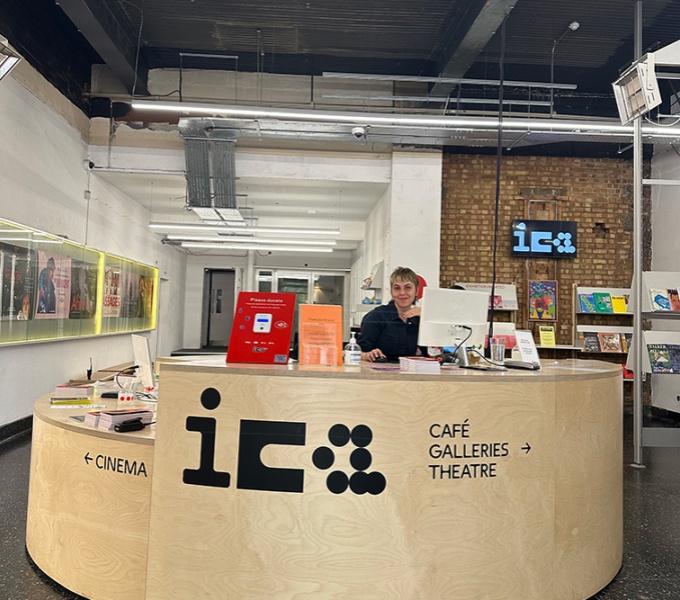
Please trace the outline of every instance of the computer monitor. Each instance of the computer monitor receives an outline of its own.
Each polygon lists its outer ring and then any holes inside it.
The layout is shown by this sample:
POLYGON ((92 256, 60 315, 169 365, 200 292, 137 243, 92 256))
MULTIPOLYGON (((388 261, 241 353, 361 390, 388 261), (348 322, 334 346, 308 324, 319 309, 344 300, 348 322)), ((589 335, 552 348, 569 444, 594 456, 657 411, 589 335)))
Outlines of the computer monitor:
POLYGON ((148 390, 155 388, 155 380, 153 374, 152 363, 149 350, 148 339, 141 335, 131 334, 133 348, 134 362, 137 366, 137 370, 143 387, 148 390))
MULTIPOLYGON (((426 287, 422 299, 418 342, 419 346, 429 346, 453 348, 476 346, 483 347, 487 330, 487 321, 489 301, 489 293, 482 291, 474 291, 426 287)), ((466 355, 464 351, 457 355, 462 360, 466 359, 466 355)))

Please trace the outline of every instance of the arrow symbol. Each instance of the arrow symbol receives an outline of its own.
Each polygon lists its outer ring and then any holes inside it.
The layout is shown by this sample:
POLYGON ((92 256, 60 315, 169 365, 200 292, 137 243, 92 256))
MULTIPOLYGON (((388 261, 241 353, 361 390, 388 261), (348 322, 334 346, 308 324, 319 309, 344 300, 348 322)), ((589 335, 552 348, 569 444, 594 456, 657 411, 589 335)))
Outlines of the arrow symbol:
POLYGON ((87 465, 89 465, 90 461, 94 460, 93 459, 89 454, 89 450, 86 455, 84 457, 85 460, 87 465))
POLYGON ((527 455, 531 449, 531 447, 528 442, 523 446, 522 445, 521 449, 526 451, 525 452, 527 455))

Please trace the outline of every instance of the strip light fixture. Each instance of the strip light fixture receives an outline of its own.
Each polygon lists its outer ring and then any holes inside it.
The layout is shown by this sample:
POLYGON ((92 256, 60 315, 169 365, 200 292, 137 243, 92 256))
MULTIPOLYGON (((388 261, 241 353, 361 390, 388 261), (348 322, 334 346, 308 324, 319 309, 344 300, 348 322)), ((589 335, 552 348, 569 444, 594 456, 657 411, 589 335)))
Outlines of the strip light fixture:
MULTIPOLYGON (((151 110, 190 114, 197 114, 246 119, 264 119, 319 122, 341 124, 382 126, 427 127, 468 131, 496 131, 500 125, 500 120, 495 117, 427 116, 390 114, 386 113, 338 112, 258 107, 230 106, 216 104, 135 100, 131 103, 133 108, 141 110, 151 110)), ((579 120, 540 118, 505 118, 502 123, 503 130, 536 133, 568 134, 586 136, 594 134, 633 137, 633 125, 623 125, 604 120, 579 120)), ((649 126, 645 124, 643 128, 643 135, 659 138, 680 138, 680 127, 649 126)))
POLYGON ((204 232, 213 231, 217 232, 245 234, 252 233, 279 234, 304 235, 340 235, 340 229, 287 228, 275 227, 246 226, 244 227, 231 227, 220 225, 189 223, 155 223, 153 222, 148 225, 152 229, 162 231, 197 231, 204 232))
POLYGON ((19 242, 17 241, 26 242, 32 242, 38 244, 49 244, 47 243, 55 244, 59 244, 64 242, 64 240, 44 239, 37 239, 34 237, 0 237, 0 241, 7 242, 19 242))
POLYGON ((209 243, 197 242, 183 242, 180 244, 182 248, 207 249, 253 250, 270 251, 303 252, 321 252, 328 253, 333 252, 333 247, 302 247, 292 246, 270 245, 269 246, 254 244, 209 243))
POLYGON ((258 245, 266 244, 285 245, 303 245, 334 246, 338 243, 334 240, 299 240, 277 239, 267 239, 246 237, 246 238, 221 237, 211 236, 200 236, 171 234, 164 237, 166 240, 175 241, 200 242, 232 243, 258 245))

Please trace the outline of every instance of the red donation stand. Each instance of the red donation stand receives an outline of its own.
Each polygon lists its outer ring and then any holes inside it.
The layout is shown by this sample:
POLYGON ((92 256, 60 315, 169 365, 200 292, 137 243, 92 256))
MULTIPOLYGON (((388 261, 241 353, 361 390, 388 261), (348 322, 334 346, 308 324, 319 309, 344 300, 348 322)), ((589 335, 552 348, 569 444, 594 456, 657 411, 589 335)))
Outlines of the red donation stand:
POLYGON ((239 292, 227 355, 227 363, 254 363, 287 364, 289 356, 296 296, 294 293, 244 292, 239 292))

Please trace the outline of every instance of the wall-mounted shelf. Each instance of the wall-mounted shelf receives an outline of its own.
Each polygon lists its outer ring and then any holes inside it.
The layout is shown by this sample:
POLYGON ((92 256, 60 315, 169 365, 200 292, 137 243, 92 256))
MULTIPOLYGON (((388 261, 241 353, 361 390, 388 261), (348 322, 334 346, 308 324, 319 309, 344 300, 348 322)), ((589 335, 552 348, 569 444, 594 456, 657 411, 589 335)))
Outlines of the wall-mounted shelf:
MULTIPOLYGON (((632 334, 633 330, 632 326, 622 326, 617 324, 631 322, 632 316, 629 306, 631 288, 599 287, 589 287, 574 285, 573 292, 573 344, 582 348, 586 347, 584 336, 587 332, 602 333, 632 334), (600 323, 593 323, 593 321, 600 321, 600 323)), ((627 347, 621 352, 626 353, 627 347)))
POLYGON ((370 273, 363 281, 361 287, 362 290, 379 290, 383 288, 384 265, 384 261, 380 261, 374 265, 370 273))

